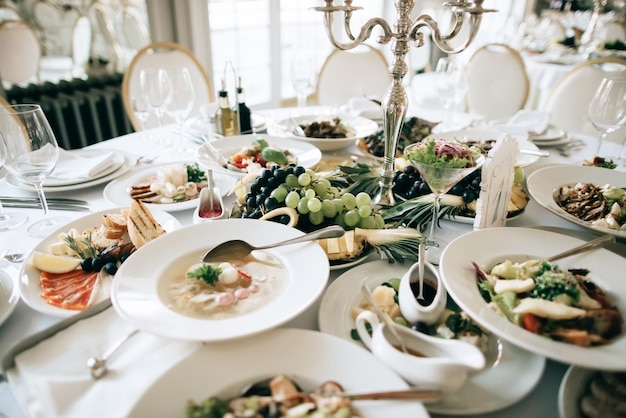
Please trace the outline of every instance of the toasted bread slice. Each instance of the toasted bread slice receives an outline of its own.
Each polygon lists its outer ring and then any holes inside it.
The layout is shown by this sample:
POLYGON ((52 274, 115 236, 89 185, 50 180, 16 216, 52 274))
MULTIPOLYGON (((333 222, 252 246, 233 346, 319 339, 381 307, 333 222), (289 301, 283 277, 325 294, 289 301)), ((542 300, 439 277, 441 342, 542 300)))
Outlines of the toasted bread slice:
POLYGON ((128 212, 127 223, 128 234, 129 234, 131 241, 138 249, 150 241, 166 233, 165 231, 155 218, 153 216, 145 204, 137 200, 133 200, 128 212))
POLYGON ((120 229, 125 230, 127 223, 125 214, 119 213, 107 213, 102 216, 103 220, 103 225, 108 228, 115 229, 120 229))

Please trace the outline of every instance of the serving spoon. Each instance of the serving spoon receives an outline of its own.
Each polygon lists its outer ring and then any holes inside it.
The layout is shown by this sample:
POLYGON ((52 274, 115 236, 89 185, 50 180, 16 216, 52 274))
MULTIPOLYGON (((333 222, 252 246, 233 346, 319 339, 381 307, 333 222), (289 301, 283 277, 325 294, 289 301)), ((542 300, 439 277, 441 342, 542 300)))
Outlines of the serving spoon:
POLYGON ((237 239, 224 242, 210 249, 203 257, 203 262, 220 261, 224 261, 232 259, 244 258, 255 250, 263 250, 285 245, 311 241, 326 238, 336 238, 345 235, 345 231, 340 225, 333 225, 295 238, 271 244, 258 246, 254 246, 245 241, 237 239))

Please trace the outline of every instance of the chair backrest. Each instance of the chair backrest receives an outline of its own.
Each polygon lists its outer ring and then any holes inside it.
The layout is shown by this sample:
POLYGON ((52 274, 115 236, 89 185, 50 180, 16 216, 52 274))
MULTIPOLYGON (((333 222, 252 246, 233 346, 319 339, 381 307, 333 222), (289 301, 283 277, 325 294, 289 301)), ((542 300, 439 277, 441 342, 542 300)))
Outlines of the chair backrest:
POLYGON ((95 0, 88 9, 88 13, 92 28, 92 54, 99 58, 104 58, 109 60, 116 71, 122 72, 125 66, 124 59, 124 55, 117 35, 115 31, 115 27, 109 13, 111 13, 108 6, 95 0))
POLYGON ((41 56, 41 46, 37 37, 32 28, 22 21, 12 20, 6 20, 0 24, 0 78, 5 82, 16 84, 24 84, 35 79, 38 75, 41 56))
POLYGON ((72 46, 73 74, 76 76, 82 76, 86 71, 91 53, 92 29, 91 23, 89 19, 86 15, 82 15, 75 22, 72 35, 72 46))
POLYGON ((481 114, 488 119, 499 119, 511 116, 524 107, 528 97, 530 85, 524 62, 518 51, 504 44, 487 44, 476 50, 469 60, 467 68, 468 73, 467 106, 469 112, 481 114))
POLYGON ((391 80, 388 68, 388 63, 380 51, 368 45, 363 45, 350 51, 334 50, 326 59, 319 73, 316 92, 318 104, 323 105, 334 105, 345 104, 349 98, 371 96, 382 98, 390 84, 391 80))
POLYGON ((150 44, 150 36, 145 25, 135 10, 127 7, 124 10, 122 14, 122 28, 124 41, 126 47, 136 51, 150 44))
POLYGON ((543 109, 551 113, 551 123, 556 126, 566 131, 598 136, 598 132, 590 122, 587 111, 588 105, 604 77, 615 75, 626 75, 626 60, 608 57, 589 60, 578 65, 561 77, 549 91, 543 109))
POLYGON ((125 111, 135 130, 144 129, 134 115, 131 98, 140 96, 140 87, 139 76, 142 69, 153 68, 165 68, 186 67, 189 71, 194 88, 195 97, 194 104, 190 117, 199 116, 200 108, 204 104, 215 101, 213 85, 202 65, 193 53, 179 44, 168 42, 157 42, 149 45, 139 50, 124 73, 122 84, 122 93, 125 111))
POLYGON ((16 8, 8 4, 0 4, 0 22, 7 20, 22 20, 22 18, 16 8))
POLYGON ((626 41, 626 27, 624 23, 615 20, 604 23, 604 27, 605 37, 604 37, 606 41, 611 41, 618 40, 623 42, 626 41))

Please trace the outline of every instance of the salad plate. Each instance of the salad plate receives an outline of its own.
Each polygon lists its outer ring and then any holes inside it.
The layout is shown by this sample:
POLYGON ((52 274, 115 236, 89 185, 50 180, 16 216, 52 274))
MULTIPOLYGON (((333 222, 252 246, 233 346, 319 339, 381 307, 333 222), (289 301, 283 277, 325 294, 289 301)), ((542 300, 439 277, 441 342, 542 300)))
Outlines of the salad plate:
MULTIPOLYGON (((130 172, 106 185, 103 192, 104 198, 110 203, 117 206, 129 206, 132 199, 129 193, 131 187, 146 178, 157 173, 159 168, 179 164, 185 164, 185 162, 171 163, 157 165, 152 165, 140 170, 130 172)), ((192 199, 174 203, 146 203, 150 210, 155 209, 171 212, 197 208, 197 198, 192 199)), ((215 186, 219 188, 224 197, 236 182, 236 177, 221 172, 213 174, 215 186)))
MULTIPOLYGON (((494 141, 504 134, 500 131, 494 130, 468 129, 463 130, 428 135, 431 137, 448 141, 457 141, 472 144, 476 141, 480 147, 480 142, 490 141, 494 141)), ((536 155, 532 155, 523 153, 519 153, 517 157, 516 166, 525 167, 537 162, 540 157, 536 155)), ((515 136, 518 142, 518 146, 520 150, 533 151, 537 152, 540 149, 535 144, 520 136, 515 136)))
MULTIPOLYGON (((542 375, 545 364, 545 358, 531 353, 503 341, 503 357, 497 365, 479 372, 470 377, 464 387, 459 391, 444 397, 441 401, 425 404, 429 412, 458 415, 486 413, 506 408, 524 397, 535 387, 542 375), (507 391, 500 390, 503 384, 507 384, 507 391), (510 375, 515 375, 517 379, 510 379, 510 375)), ((364 298, 359 290, 364 283, 372 288, 393 278, 401 278, 411 266, 394 263, 389 263, 386 259, 362 264, 343 273, 331 283, 324 295, 320 306, 318 320, 321 331, 343 338, 357 345, 362 345, 351 338, 351 330, 356 326, 351 311, 353 307, 357 306, 364 298)))
MULTIPOLYGON (((39 284, 40 271, 32 265, 30 261, 35 251, 49 253, 49 246, 54 243, 58 242, 57 236, 61 233, 74 229, 81 232, 88 228, 95 227, 99 227, 102 223, 102 215, 110 213, 118 213, 123 208, 110 208, 105 210, 93 213, 69 222, 39 242, 28 255, 22 265, 18 276, 20 293, 23 300, 28 306, 37 311, 49 315, 59 317, 68 317, 80 311, 64 309, 49 304, 44 301, 41 296, 41 288, 39 284)), ((169 214, 159 210, 149 209, 153 216, 168 233, 169 233, 181 227, 180 222, 175 218, 169 214)), ((101 300, 108 296, 107 292, 101 292, 101 300)), ((127 261, 133 258, 130 256, 127 261)))
POLYGON ((281 267, 282 281, 263 302, 259 303, 254 310, 222 317, 205 317, 182 314, 172 309, 168 295, 171 288, 169 284, 192 265, 201 261, 204 253, 213 246, 231 239, 242 239, 253 245, 268 244, 303 235, 300 230, 274 222, 267 222, 250 219, 223 219, 178 230, 150 242, 141 248, 122 264, 116 275, 113 285, 111 298, 114 306, 119 315, 133 324, 139 329, 169 338, 202 341, 218 341, 238 338, 266 331, 279 326, 297 316, 315 302, 325 288, 329 275, 329 262, 325 252, 314 242, 278 247, 263 252, 277 260, 274 264, 281 267))
MULTIPOLYGON (((46 193, 62 192, 78 190, 106 183, 119 177, 125 174, 134 166, 136 158, 134 158, 130 155, 119 151, 116 151, 115 161, 122 157, 123 162, 115 169, 102 176, 84 181, 76 182, 72 182, 68 184, 54 185, 48 185, 44 184, 43 188, 46 193)), ((12 186, 24 190, 33 191, 37 190, 32 185, 21 181, 10 174, 6 174, 5 181, 12 186)), ((106 150, 98 150, 98 152, 106 152, 106 150)), ((93 151, 97 150, 88 150, 93 151)))
POLYGON ((349 146, 357 139, 366 137, 377 132, 378 128, 378 124, 374 121, 370 119, 358 116, 352 116, 347 114, 327 115, 313 114, 297 116, 280 120, 268 126, 267 130, 269 134, 284 137, 311 144, 323 151, 338 150, 349 146), (293 130, 296 124, 303 126, 316 122, 326 121, 333 123, 334 118, 339 118, 339 125, 345 128, 347 134, 342 138, 317 138, 297 135, 293 134, 293 130))
MULTIPOLYGON (((198 349, 155 380, 137 401, 128 414, 129 418, 153 416, 184 416, 186 402, 190 399, 197 403, 214 395, 225 398, 238 397, 242 388, 253 382, 284 373, 299 384, 306 392, 329 380, 334 380, 343 386, 346 391, 359 392, 408 389, 408 385, 397 375, 367 351, 340 338, 311 330, 282 328, 252 337, 219 343, 201 345, 198 349)), ((421 402, 376 400, 372 401, 354 401, 353 406, 362 418, 412 417, 425 418, 429 416, 421 402)))
POLYGON ((597 233, 610 234, 620 238, 626 238, 626 230, 618 230, 594 225, 571 214, 562 209, 555 200, 553 194, 559 187, 567 184, 590 183, 600 186, 607 184, 618 187, 626 186, 626 173, 605 168, 588 166, 566 166, 560 165, 542 168, 532 173, 527 179, 527 185, 530 196, 542 206, 561 218, 597 233))
POLYGON ((6 321, 15 309, 20 299, 20 293, 17 281, 19 270, 16 266, 11 265, 8 261, 2 259, 0 262, 0 325, 6 321))
MULTIPOLYGON (((518 227, 514 228, 501 227, 473 231, 456 238, 443 251, 440 267, 440 274, 449 294, 465 312, 484 328, 508 342, 528 351, 561 362, 585 367, 619 371, 626 370, 626 358, 622 355, 626 349, 626 336, 624 332, 605 345, 590 347, 584 347, 557 341, 532 333, 516 325, 490 308, 479 292, 477 284, 477 275, 472 262, 484 267, 491 266, 508 258, 517 261, 528 259, 542 259, 586 242, 579 239, 544 230, 518 227)), ((622 313, 626 312, 626 283, 618 273, 626 268, 626 258, 605 249, 599 249, 595 251, 564 259, 557 262, 561 269, 580 268, 589 270, 588 278, 607 292, 609 301, 622 313)))
MULTIPOLYGON (((202 144, 196 151, 195 158, 197 162, 204 166, 213 168, 218 166, 210 150, 211 146, 227 159, 229 159, 244 148, 251 146, 254 140, 258 138, 264 139, 270 146, 287 151, 296 159, 296 164, 308 168, 312 168, 320 162, 322 158, 322 154, 319 148, 314 145, 303 142, 293 139, 261 134, 253 134, 251 135, 239 135, 217 138, 210 142, 210 145, 202 144)), ((243 172, 230 170, 224 167, 219 167, 223 172, 241 176, 246 175, 245 171, 243 172)))

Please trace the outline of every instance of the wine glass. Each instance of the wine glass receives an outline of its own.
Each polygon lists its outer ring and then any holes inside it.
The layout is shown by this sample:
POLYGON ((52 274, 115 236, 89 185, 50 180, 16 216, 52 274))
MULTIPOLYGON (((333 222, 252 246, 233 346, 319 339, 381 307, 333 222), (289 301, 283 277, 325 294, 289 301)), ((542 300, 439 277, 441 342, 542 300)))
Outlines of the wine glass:
POLYGON ((290 68, 290 75, 291 81, 297 96, 297 107, 305 107, 307 103, 307 97, 312 91, 315 83, 316 73, 315 62, 313 57, 297 51, 292 60, 290 68))
POLYGON ((444 111, 443 124, 446 125, 449 123, 450 115, 450 110, 455 101, 455 85, 456 83, 455 78, 456 64, 450 59, 446 57, 443 57, 438 60, 435 70, 435 87, 439 96, 442 101, 444 111))
MULTIPOLYGON (((4 211, 1 200, 0 201, 0 231, 5 231, 13 229, 20 226, 26 222, 28 218, 25 214, 19 213, 8 213, 4 211)), ((3 140, 0 140, 0 167, 2 167, 7 154, 6 147, 3 140)))
MULTIPOLYGON (((608 134, 618 130, 622 125, 626 124, 626 78, 604 78, 594 96, 590 102, 588 108, 588 113, 590 120, 596 129, 600 131, 600 135, 594 156, 598 156, 603 142, 606 138, 608 134)), ((619 157, 621 157, 621 151, 619 157)))
POLYGON ((425 143, 416 143, 406 147, 404 153, 405 157, 415 168, 420 174, 422 178, 429 186, 434 196, 433 209, 433 216, 428 237, 425 242, 427 249, 426 253, 428 261, 434 264, 438 264, 443 250, 446 246, 447 242, 436 236, 436 228, 438 223, 441 199, 451 188, 464 178, 480 167, 486 159, 479 153, 470 152, 472 157, 471 165, 466 167, 458 168, 449 167, 432 162, 420 162, 415 156, 417 152, 427 146, 425 143))
POLYGON ((156 115, 159 127, 162 127, 163 121, 163 117, 169 93, 169 88, 167 80, 167 76, 164 69, 150 68, 140 70, 140 87, 141 95, 145 103, 156 115))
POLYGON ((35 237, 44 237, 68 221, 68 217, 49 217, 48 212, 48 207, 43 188, 43 182, 52 173, 58 162, 59 152, 57 141, 45 115, 39 105, 29 104, 8 106, 0 110, 0 131, 7 151, 4 164, 9 173, 19 180, 33 185, 37 191, 44 213, 44 219, 34 223, 28 227, 28 232, 35 237))
POLYGON ((150 108, 142 96, 138 95, 139 96, 131 96, 131 105, 132 111, 134 115, 140 123, 140 129, 143 130, 147 129, 147 122, 150 115, 150 108))
MULTIPOLYGON (((195 94, 189 71, 186 67, 180 68, 168 68, 164 70, 168 86, 169 93, 166 100, 165 109, 166 113, 176 122, 180 130, 179 138, 181 142, 187 142, 182 132, 183 124, 191 114, 195 100, 195 94)), ((180 150, 193 152, 193 149, 182 149, 180 150)))

